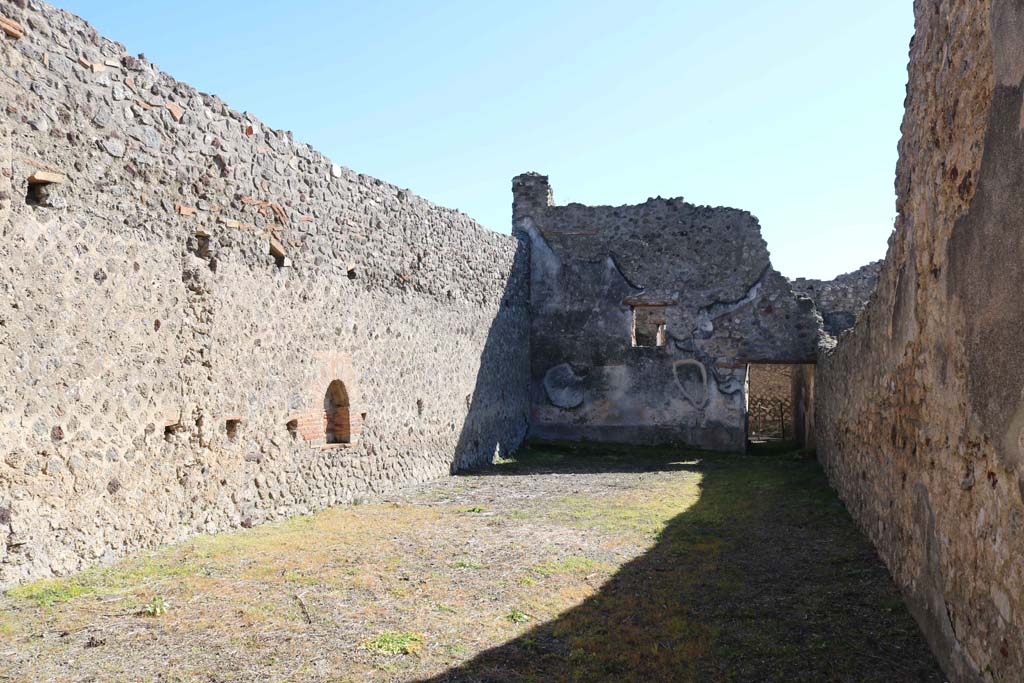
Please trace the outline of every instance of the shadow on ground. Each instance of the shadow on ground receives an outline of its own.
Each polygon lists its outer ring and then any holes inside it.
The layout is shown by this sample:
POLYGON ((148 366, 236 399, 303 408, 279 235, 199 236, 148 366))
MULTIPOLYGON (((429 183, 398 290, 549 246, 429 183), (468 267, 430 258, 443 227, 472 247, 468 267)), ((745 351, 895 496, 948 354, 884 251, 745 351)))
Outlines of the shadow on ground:
POLYGON ((882 564, 827 484, 821 470, 810 454, 795 453, 735 456, 653 449, 548 445, 526 449, 513 461, 479 474, 526 474, 689 469, 702 475, 700 498, 693 506, 670 521, 650 551, 623 566, 596 594, 562 615, 427 681, 434 683, 461 681, 644 681, 927 682, 945 680, 882 564))

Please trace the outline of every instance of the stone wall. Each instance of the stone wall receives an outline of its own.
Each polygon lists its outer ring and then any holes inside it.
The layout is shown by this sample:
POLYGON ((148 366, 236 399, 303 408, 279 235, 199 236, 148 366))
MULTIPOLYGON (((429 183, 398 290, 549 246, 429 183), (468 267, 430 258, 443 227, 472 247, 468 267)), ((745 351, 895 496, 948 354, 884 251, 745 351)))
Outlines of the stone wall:
POLYGON ((484 462, 517 446, 528 427, 528 312, 525 252, 516 239, 488 232, 460 212, 440 208, 402 189, 338 166, 291 136, 171 78, 70 14, 34 1, 2 4, 0 11, 24 30, 0 33, 0 386, 0 584, 71 571, 144 547, 315 509, 484 462), (327 435, 327 417, 347 423, 327 435))
POLYGON ((817 445, 815 410, 816 406, 816 366, 811 364, 792 365, 792 422, 794 430, 794 441, 800 448, 815 449, 817 445))
POLYGON ((530 242, 531 353, 531 434, 539 438, 605 440, 638 443, 676 443, 741 452, 746 446, 746 364, 752 362, 813 362, 819 340, 820 321, 809 299, 796 297, 785 279, 773 269, 756 219, 746 211, 692 205, 680 199, 651 199, 641 205, 616 207, 556 206, 546 176, 525 174, 513 179, 513 231, 530 242))
POLYGON ((875 290, 882 261, 874 261, 852 272, 840 275, 829 281, 803 278, 792 279, 790 283, 796 293, 811 298, 815 303, 816 308, 822 315, 825 330, 831 337, 838 337, 845 331, 853 326, 875 290))
POLYGON ((1024 361, 1024 310, 1019 301, 1024 278, 1024 118, 1024 8, 1015 0, 916 1, 916 33, 911 46, 908 90, 897 174, 897 222, 875 296, 854 328, 841 339, 835 351, 819 359, 817 412, 818 454, 849 509, 874 542, 906 596, 940 660, 953 681, 1020 681, 1024 665, 1024 361))

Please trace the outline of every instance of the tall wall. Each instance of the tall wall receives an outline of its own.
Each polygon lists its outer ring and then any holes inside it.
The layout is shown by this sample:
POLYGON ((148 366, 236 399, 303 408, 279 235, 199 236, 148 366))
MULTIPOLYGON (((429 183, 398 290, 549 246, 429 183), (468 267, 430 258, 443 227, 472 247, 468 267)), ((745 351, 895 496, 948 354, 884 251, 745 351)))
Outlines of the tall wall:
POLYGON ((875 297, 857 324, 818 365, 817 450, 833 482, 903 588, 937 655, 954 681, 1021 681, 1024 663, 1024 325, 1020 295, 1024 282, 1024 137, 1024 6, 1017 0, 918 0, 896 185, 898 217, 875 297))
POLYGON ((340 167, 287 134, 171 78, 70 14, 36 2, 4 3, 0 11, 24 29, 0 35, 0 364, 0 585, 76 569, 154 544, 311 510, 402 484, 437 477, 516 447, 528 427, 528 312, 525 250, 515 239, 487 231, 459 212, 438 207, 402 189, 340 167), (326 389, 337 379, 344 384, 352 435, 348 444, 325 444, 326 389))
POLYGON ((741 210, 690 205, 681 199, 652 199, 641 205, 616 207, 556 206, 547 177, 528 173, 513 179, 513 230, 530 242, 531 354, 531 434, 539 438, 584 439, 641 443, 675 443, 742 452, 746 443, 746 366, 748 362, 813 362, 821 323, 809 299, 795 297, 786 280, 773 269, 755 217, 741 210), (659 338, 645 344, 638 333, 640 320, 660 329, 659 338))

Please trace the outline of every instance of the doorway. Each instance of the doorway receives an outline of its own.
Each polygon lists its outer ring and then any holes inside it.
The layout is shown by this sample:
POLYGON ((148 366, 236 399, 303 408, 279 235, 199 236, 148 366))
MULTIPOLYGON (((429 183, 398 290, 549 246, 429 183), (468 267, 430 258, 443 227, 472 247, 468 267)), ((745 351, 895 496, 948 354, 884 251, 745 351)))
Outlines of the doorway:
POLYGON ((814 387, 814 364, 781 364, 759 363, 747 365, 747 440, 752 448, 779 447, 814 447, 813 415, 814 387))

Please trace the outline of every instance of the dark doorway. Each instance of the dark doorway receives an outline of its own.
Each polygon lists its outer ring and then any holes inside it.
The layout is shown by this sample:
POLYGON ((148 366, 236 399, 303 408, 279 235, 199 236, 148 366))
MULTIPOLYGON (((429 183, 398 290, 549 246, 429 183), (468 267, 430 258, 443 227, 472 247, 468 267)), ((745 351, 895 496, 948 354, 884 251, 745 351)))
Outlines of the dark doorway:
POLYGON ((814 366, 809 364, 749 364, 747 376, 747 441, 753 446, 790 443, 799 446, 813 446, 813 386, 814 366))
POLYGON ((348 393, 343 382, 334 379, 329 385, 324 398, 324 416, 325 444, 342 444, 351 442, 351 431, 350 408, 348 393))

